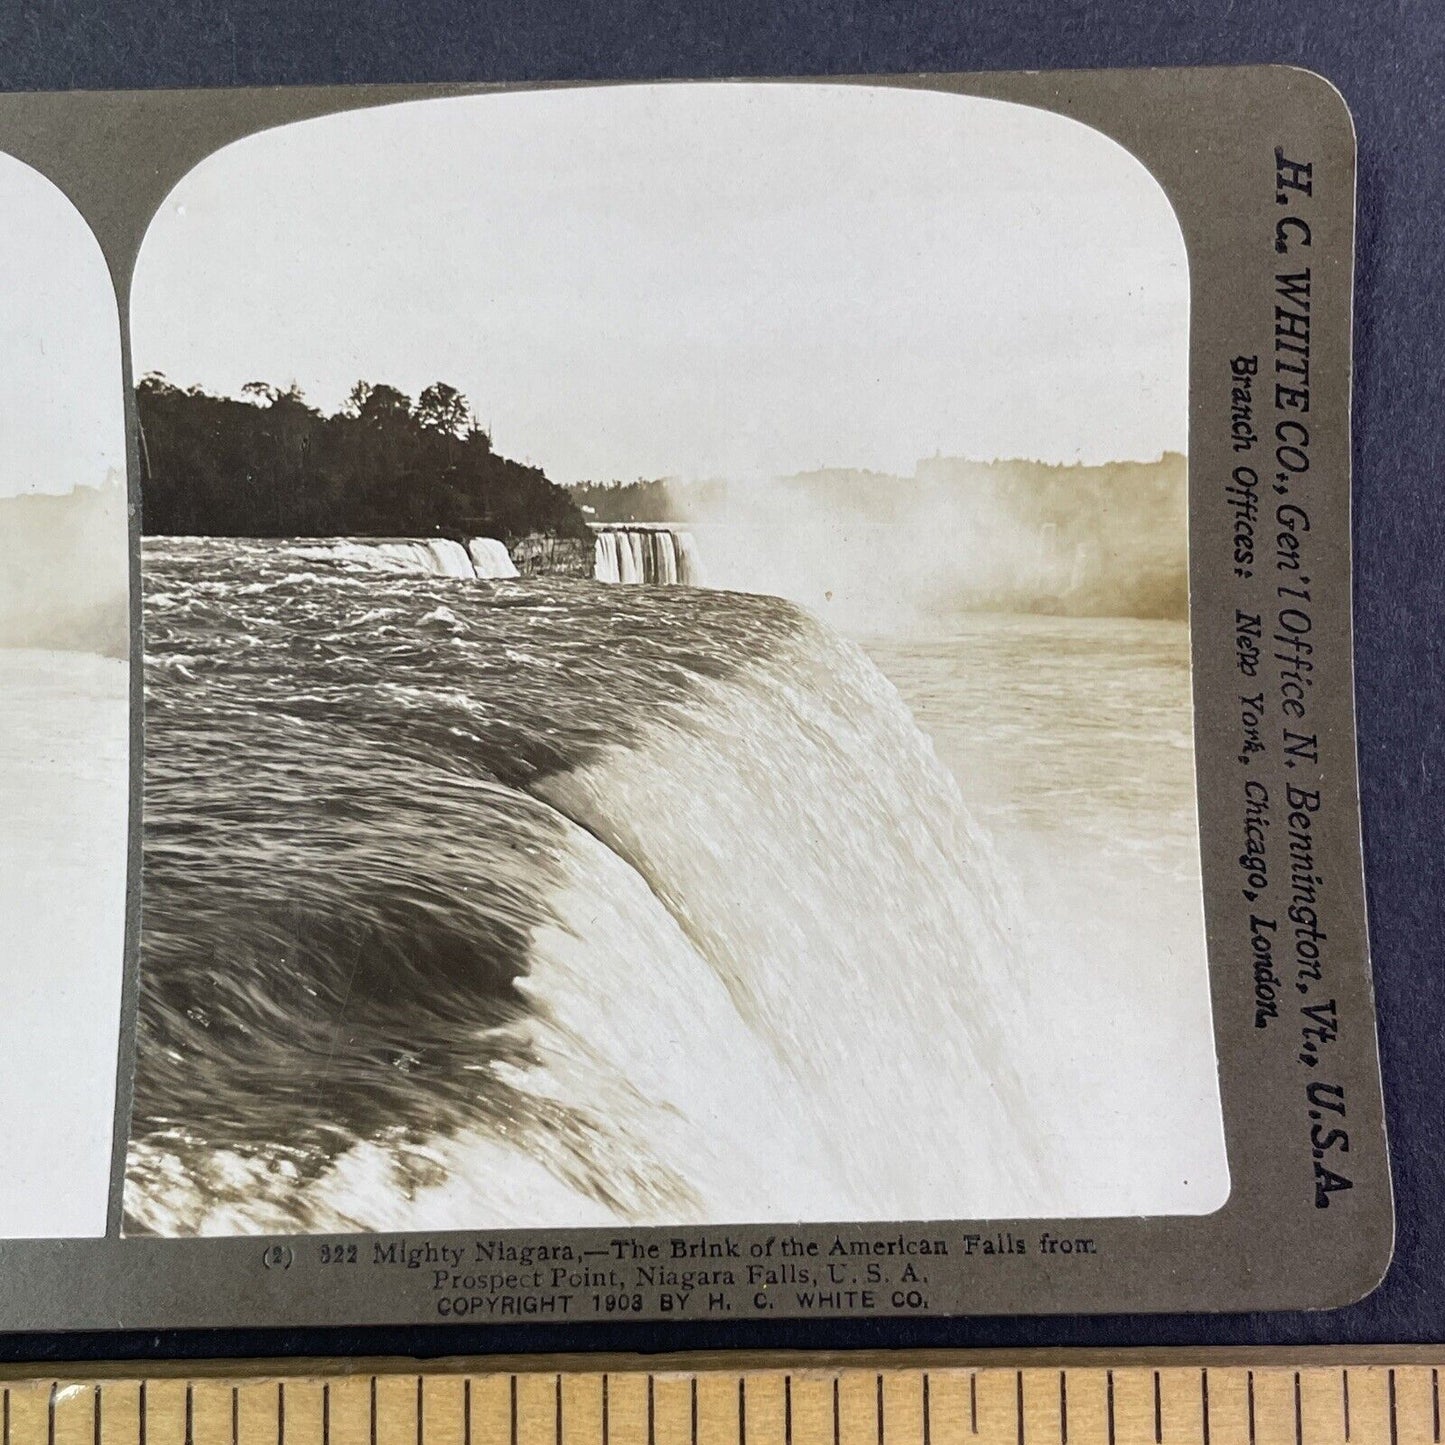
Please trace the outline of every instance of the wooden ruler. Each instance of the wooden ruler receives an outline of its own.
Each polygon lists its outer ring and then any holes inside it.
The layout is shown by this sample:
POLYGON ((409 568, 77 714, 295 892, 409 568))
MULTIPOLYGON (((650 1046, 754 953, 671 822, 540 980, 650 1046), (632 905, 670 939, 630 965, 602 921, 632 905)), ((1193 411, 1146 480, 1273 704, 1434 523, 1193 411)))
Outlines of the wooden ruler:
POLYGON ((870 1365, 805 1358, 728 1367, 728 1357, 614 1360, 604 1369, 585 1359, 414 1363, 228 1365, 127 1374, 124 1366, 58 1377, 11 1372, 0 1388, 4 1445, 1336 1445, 1420 1445, 1442 1441, 1440 1373, 1445 1370, 1445 1348, 1435 1363, 1410 1350, 1347 1364, 1260 1358, 1254 1363, 1087 1363, 972 1364, 957 1354, 901 1365, 891 1356, 870 1365))

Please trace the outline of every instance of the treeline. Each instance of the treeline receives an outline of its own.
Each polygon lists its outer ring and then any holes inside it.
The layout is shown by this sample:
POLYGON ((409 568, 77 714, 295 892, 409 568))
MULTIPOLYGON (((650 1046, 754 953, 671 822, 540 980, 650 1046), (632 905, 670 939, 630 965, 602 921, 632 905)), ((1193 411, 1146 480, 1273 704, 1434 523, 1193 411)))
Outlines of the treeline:
POLYGON ((692 516, 724 501, 729 483, 722 481, 683 482, 675 478, 633 480, 633 482, 584 482, 573 484, 569 489, 574 500, 599 522, 669 522, 690 520, 692 516))
POLYGON ((507 542, 528 535, 587 537, 589 532, 574 499, 540 470, 496 455, 463 394, 443 382, 428 387, 415 400, 392 386, 359 381, 343 407, 330 416, 311 406, 299 389, 252 382, 239 399, 212 395, 197 387, 182 389, 155 373, 137 384, 143 475, 143 531, 150 535, 284 536, 492 536, 507 542))

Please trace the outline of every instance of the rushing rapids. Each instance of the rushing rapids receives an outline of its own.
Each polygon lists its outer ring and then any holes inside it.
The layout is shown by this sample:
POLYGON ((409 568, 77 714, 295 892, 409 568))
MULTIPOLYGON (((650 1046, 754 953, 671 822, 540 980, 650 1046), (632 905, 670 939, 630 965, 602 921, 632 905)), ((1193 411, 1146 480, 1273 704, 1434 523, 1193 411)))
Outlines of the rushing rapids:
POLYGON ((342 547, 235 540, 148 539, 145 544, 146 721, 142 973, 133 1127, 126 1198, 128 1229, 171 1234, 786 1219, 929 1218, 1046 1213, 1066 1168, 1017 1067, 1032 1046, 1014 932, 987 843, 896 692, 860 651, 780 599, 675 587, 618 589, 566 578, 465 584, 447 571, 402 575, 342 547))
POLYGON ((595 576, 597 580, 612 583, 644 583, 701 586, 704 578, 696 543, 691 533, 668 524, 595 524, 595 576))

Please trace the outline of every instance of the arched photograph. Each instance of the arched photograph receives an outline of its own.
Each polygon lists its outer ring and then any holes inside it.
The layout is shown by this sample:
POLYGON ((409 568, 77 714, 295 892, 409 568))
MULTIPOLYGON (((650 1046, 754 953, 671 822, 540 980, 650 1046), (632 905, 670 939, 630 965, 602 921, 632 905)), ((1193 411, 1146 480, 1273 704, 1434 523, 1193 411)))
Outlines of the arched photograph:
POLYGON ((1064 1218, 1211 1213, 1229 1196, 1206 959, 1196 810, 1188 583, 1189 260, 1175 212, 1148 170, 1105 134, 1050 111, 1002 101, 865 85, 722 83, 560 89, 381 105, 282 126, 227 145, 184 176, 153 220, 137 261, 130 311, 141 467, 145 733, 140 991, 124 1229, 166 1236, 753 1222, 1064 1218))
POLYGON ((124 961, 130 738, 129 657, 129 557, 120 325, 115 293, 98 241, 70 200, 38 171, 0 151, 0 409, 0 905, 0 1127, 7 1176, 0 1190, 0 1240, 104 1235, 110 1194, 124 961))

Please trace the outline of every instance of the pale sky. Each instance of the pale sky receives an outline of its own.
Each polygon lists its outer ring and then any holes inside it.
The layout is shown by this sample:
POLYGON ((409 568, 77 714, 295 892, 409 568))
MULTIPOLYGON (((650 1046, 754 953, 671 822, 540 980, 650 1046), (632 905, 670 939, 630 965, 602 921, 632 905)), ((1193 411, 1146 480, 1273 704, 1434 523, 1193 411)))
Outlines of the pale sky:
POLYGON ((119 321, 115 293, 96 238, 69 200, 48 179, 0 151, 0 498, 27 491, 66 492, 78 485, 100 486, 111 472, 123 476, 125 448, 119 321))
POLYGON ((359 376, 416 392, 435 379, 453 383, 471 398, 501 453, 540 464, 554 480, 778 475, 825 465, 908 473, 923 455, 1024 456, 1057 461, 1147 458, 1186 447, 1188 286, 1184 244, 1167 199, 1142 166, 1103 134, 1048 112, 995 101, 882 88, 724 83, 581 89, 407 103, 290 125, 231 145, 187 175, 154 220, 138 263, 132 317, 136 369, 233 395, 248 381, 299 382, 314 403, 333 410, 359 376))

